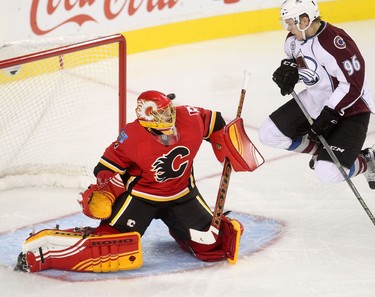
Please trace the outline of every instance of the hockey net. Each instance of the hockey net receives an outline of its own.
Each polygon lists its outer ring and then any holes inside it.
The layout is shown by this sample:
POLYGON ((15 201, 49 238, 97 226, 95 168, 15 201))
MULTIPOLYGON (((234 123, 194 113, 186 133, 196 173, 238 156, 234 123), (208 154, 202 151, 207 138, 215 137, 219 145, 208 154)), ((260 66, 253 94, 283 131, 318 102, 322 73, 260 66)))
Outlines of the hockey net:
POLYGON ((80 37, 16 42, 5 44, 0 48, 0 136, 0 190, 17 187, 44 185, 53 185, 65 187, 84 188, 94 179, 92 171, 104 150, 116 137, 119 129, 126 123, 126 46, 124 37, 119 34, 94 38, 80 37))

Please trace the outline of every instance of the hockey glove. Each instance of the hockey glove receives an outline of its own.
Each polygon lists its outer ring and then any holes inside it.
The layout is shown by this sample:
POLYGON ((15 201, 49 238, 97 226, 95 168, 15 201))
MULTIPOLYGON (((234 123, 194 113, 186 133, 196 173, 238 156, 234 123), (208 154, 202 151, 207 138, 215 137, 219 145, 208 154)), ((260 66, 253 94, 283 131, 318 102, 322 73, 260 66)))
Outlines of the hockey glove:
POLYGON ((298 65, 296 64, 296 60, 292 59, 285 59, 281 61, 281 63, 280 67, 276 69, 276 70, 273 74, 273 81, 277 84, 280 89, 281 95, 284 96, 291 93, 299 79, 298 69, 298 65))
POLYGON ((331 133, 336 126, 340 118, 340 116, 337 111, 328 107, 329 106, 325 106, 321 112, 321 113, 316 119, 312 125, 308 133, 308 137, 313 141, 318 143, 320 142, 319 137, 319 136, 323 136, 325 138, 331 133))
POLYGON ((112 212, 112 206, 115 200, 115 196, 111 192, 107 191, 99 190, 97 185, 92 185, 83 193, 81 193, 81 196, 78 201, 82 208, 83 213, 87 216, 91 218, 97 219, 101 219, 101 220, 109 218, 112 212))

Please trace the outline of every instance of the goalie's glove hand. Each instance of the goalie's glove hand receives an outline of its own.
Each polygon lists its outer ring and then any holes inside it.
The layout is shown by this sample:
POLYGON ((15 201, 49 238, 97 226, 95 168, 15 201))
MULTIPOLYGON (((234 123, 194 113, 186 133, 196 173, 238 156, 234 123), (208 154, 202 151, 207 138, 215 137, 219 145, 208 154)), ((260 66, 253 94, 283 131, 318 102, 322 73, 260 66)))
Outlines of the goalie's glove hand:
POLYGON ((280 89, 281 95, 284 96, 291 93, 299 79, 298 68, 298 66, 295 59, 285 59, 281 61, 281 65, 276 70, 273 74, 273 81, 277 84, 280 89))
POLYGON ((101 220, 109 218, 112 213, 112 206, 115 200, 115 198, 113 194, 107 191, 100 190, 97 185, 92 185, 88 186, 90 187, 84 192, 80 193, 81 197, 79 197, 78 201, 82 208, 84 214, 91 218, 97 219, 101 219, 101 220))
POLYGON ((336 126, 340 118, 340 116, 338 112, 333 109, 332 109, 327 106, 325 106, 321 112, 321 113, 316 119, 312 125, 308 133, 308 137, 313 141, 317 143, 320 143, 319 136, 323 136, 325 138, 331 133, 336 126))

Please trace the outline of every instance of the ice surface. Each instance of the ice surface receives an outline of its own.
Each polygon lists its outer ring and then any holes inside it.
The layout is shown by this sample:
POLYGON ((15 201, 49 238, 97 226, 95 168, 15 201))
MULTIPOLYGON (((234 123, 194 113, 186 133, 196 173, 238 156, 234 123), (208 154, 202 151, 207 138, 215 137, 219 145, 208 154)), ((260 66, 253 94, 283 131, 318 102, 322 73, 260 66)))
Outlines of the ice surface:
MULTIPOLYGON (((283 55, 283 43, 285 32, 277 31, 198 43, 132 55, 128 59, 128 120, 134 119, 134 100, 139 93, 148 89, 155 89, 168 93, 173 92, 177 94, 176 103, 196 105, 222 111, 225 119, 230 120, 235 116, 245 68, 251 73, 243 111, 243 116, 248 134, 265 158, 267 163, 252 173, 232 173, 226 205, 226 209, 285 222, 284 232, 281 238, 270 246, 248 256, 240 258, 235 266, 224 262, 207 268, 124 279, 115 274, 102 280, 72 282, 43 277, 39 275, 14 272, 6 264, 0 267, 1 282, 0 287, 1 296, 61 297, 70 296, 175 296, 189 296, 210 297, 214 296, 299 297, 372 297, 375 293, 375 227, 346 183, 331 186, 320 184, 308 166, 309 156, 276 150, 262 146, 257 139, 257 129, 268 114, 285 101, 272 81, 271 76, 283 55)), ((78 212, 77 189, 64 189, 48 187, 15 189, 0 192, 0 251, 11 245, 5 237, 22 228, 31 228, 36 223, 52 221, 78 212)), ((214 205, 221 170, 208 144, 203 146, 195 162, 195 171, 200 191, 210 205, 214 205)), ((367 62, 367 73, 371 86, 375 87, 375 57, 373 53, 375 42, 372 37, 375 20, 339 24, 357 41, 367 62)), ((375 212, 375 192, 369 189, 363 176, 352 179, 371 211, 375 212)), ((365 146, 375 144, 375 123, 373 115, 365 146)), ((12 248, 10 255, 17 254, 12 248)))

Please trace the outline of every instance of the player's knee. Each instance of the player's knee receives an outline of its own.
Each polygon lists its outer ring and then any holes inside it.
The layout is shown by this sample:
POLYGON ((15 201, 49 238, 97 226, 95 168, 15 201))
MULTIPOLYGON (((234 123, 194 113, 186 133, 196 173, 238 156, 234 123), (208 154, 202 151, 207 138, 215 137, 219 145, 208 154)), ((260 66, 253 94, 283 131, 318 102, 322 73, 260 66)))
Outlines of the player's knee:
POLYGON ((260 142, 265 145, 277 148, 286 149, 290 147, 291 143, 291 139, 283 134, 276 126, 272 120, 268 117, 262 124, 259 130, 258 135, 260 142))
POLYGON ((328 184, 332 184, 341 182, 344 179, 340 171, 336 165, 332 162, 321 160, 320 160, 315 163, 315 171, 318 178, 321 182, 328 184))

